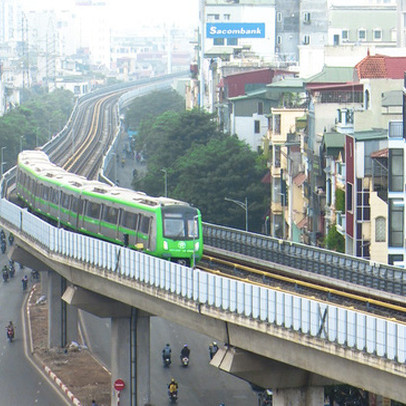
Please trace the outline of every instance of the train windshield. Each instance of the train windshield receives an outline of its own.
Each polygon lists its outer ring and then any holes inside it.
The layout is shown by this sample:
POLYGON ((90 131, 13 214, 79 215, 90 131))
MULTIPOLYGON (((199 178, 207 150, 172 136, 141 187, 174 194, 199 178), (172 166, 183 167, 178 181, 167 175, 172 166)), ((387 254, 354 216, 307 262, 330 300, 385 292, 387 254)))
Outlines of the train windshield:
POLYGON ((197 210, 178 210, 177 211, 171 210, 163 210, 163 231, 164 237, 173 239, 178 240, 188 240, 197 239, 199 235, 198 227, 197 214, 197 210))

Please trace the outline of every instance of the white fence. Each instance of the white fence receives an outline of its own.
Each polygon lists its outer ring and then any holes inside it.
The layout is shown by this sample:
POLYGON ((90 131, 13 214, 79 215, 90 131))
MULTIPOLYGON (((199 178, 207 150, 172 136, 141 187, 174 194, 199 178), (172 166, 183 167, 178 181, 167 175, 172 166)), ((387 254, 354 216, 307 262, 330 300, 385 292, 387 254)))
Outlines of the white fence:
POLYGON ((22 232, 28 234, 39 244, 54 253, 80 261, 124 276, 182 296, 194 301, 212 306, 225 311, 235 313, 315 337, 347 347, 372 354, 376 356, 402 363, 406 361, 406 326, 401 323, 386 320, 370 315, 263 287, 207 273, 198 269, 194 270, 106 242, 53 227, 45 222, 5 200, 0 200, 0 217, 5 221, 12 224, 22 232))

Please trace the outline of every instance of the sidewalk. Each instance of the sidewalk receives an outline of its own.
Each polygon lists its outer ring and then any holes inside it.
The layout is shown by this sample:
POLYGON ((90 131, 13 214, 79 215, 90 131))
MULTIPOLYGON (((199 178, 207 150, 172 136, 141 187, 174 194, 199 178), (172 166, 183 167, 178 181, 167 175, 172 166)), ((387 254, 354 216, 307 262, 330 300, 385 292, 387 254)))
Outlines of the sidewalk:
POLYGON ((43 371, 72 405, 90 406, 93 398, 99 406, 111 406, 111 375, 92 355, 87 349, 47 349, 48 323, 48 306, 46 302, 36 304, 41 295, 40 284, 35 284, 26 301, 25 314, 27 325, 27 331, 28 349, 33 360, 43 371))

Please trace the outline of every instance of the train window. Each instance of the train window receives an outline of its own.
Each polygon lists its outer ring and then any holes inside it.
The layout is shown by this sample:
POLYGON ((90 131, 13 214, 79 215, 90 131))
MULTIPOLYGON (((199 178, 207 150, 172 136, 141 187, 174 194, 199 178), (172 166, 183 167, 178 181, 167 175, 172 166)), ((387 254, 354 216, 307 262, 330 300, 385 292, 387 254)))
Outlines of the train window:
POLYGON ((49 198, 50 193, 49 193, 50 191, 48 187, 43 185, 41 185, 42 191, 41 195, 44 200, 48 200, 49 198))
POLYGON ((59 203, 59 191, 56 189, 51 189, 51 202, 58 205, 59 203))
POLYGON ((103 210, 102 219, 107 222, 113 224, 117 224, 117 220, 119 211, 117 208, 113 207, 103 206, 103 210))
POLYGON ((124 211, 123 214, 121 223, 122 225, 123 226, 129 229, 135 230, 136 229, 137 221, 137 214, 126 211, 124 211))
POLYGON ((150 218, 151 217, 141 216, 140 223, 139 231, 144 234, 149 234, 150 218))
POLYGON ((75 213, 78 213, 79 205, 79 199, 75 197, 72 196, 71 201, 71 211, 75 213))
POLYGON ((187 220, 188 234, 187 236, 190 238, 197 238, 198 236, 198 224, 197 219, 193 218, 194 219, 189 219, 187 220))
POLYGON ((164 218, 164 236, 170 238, 185 238, 185 226, 183 217, 181 213, 165 213, 164 218))
POLYGON ((62 193, 61 200, 61 204, 63 208, 68 209, 69 209, 70 196, 68 194, 64 193, 62 193))
POLYGON ((100 213, 101 205, 97 203, 91 202, 87 202, 87 207, 86 214, 87 216, 95 219, 99 219, 100 215, 100 213))

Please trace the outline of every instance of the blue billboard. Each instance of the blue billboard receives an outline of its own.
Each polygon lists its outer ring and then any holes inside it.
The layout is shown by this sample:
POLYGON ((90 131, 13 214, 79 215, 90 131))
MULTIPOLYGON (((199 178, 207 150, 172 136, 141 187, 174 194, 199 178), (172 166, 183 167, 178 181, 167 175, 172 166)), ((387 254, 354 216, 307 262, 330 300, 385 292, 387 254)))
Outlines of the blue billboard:
POLYGON ((206 23, 206 38, 265 38, 265 23, 206 23))

